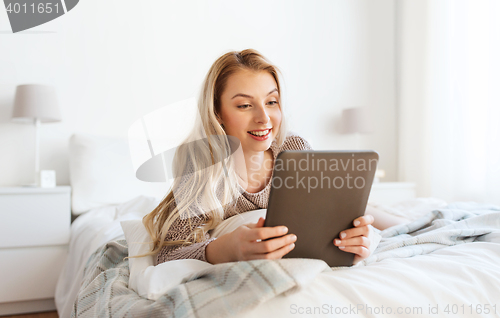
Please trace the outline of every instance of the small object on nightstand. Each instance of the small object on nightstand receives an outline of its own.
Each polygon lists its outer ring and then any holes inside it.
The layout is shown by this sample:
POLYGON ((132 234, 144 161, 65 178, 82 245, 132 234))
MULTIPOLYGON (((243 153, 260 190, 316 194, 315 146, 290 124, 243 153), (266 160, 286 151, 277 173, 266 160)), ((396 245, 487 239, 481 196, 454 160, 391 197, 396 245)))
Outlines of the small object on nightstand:
POLYGON ((43 188, 54 188, 56 185, 56 174, 54 170, 42 170, 40 173, 40 186, 43 188))
POLYGON ((375 173, 375 177, 373 182, 376 183, 380 182, 380 179, 385 177, 385 170, 379 169, 377 169, 375 173))

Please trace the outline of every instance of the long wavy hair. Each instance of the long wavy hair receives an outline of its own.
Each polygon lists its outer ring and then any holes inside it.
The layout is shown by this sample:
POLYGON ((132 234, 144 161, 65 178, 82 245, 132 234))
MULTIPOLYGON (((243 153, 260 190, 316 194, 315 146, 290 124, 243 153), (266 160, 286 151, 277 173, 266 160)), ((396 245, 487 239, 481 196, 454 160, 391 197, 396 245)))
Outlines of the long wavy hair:
POLYGON ((232 155, 235 145, 227 135, 218 120, 221 109, 221 96, 231 75, 241 70, 262 71, 270 72, 276 82, 279 95, 279 103, 282 114, 281 122, 276 139, 278 146, 282 145, 286 137, 286 128, 283 107, 281 100, 281 88, 278 74, 281 72, 256 50, 247 49, 240 52, 236 51, 228 52, 217 59, 210 68, 202 84, 201 93, 198 99, 198 108, 200 116, 191 135, 175 153, 173 166, 174 180, 168 193, 158 206, 143 218, 143 223, 152 239, 152 246, 149 255, 157 253, 163 246, 172 245, 190 244, 203 241, 208 231, 214 228, 224 219, 225 209, 235 205, 239 194, 238 177, 235 171, 235 165, 232 155), (165 241, 167 234, 173 223, 180 218, 188 220, 190 234, 185 240, 165 241), (204 219, 203 225, 192 228, 192 219, 201 217, 204 219))

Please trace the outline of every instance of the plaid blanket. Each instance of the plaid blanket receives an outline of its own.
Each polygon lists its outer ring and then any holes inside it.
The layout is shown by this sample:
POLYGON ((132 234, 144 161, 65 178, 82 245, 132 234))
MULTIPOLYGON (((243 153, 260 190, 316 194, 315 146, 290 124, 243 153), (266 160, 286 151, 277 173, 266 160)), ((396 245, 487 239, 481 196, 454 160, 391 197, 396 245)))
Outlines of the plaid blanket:
MULTIPOLYGON (((85 269, 83 283, 73 307, 72 317, 222 317, 233 316, 246 311, 278 295, 294 293, 308 284, 322 271, 341 270, 346 268, 330 268, 321 260, 301 259, 259 260, 220 264, 199 272, 189 278, 182 284, 172 289, 155 301, 142 298, 128 287, 129 270, 128 260, 124 259, 128 254, 126 240, 120 239, 108 243, 99 249, 90 257, 85 269)), ((408 224, 393 227, 381 232, 382 240, 373 255, 355 266, 364 266, 390 258, 408 257, 429 253, 443 247, 475 241, 496 241, 500 243, 500 211, 498 207, 468 203, 454 204, 442 209, 433 211, 420 219, 408 224)))
POLYGON ((149 300, 141 297, 128 287, 129 270, 128 259, 122 260, 129 255, 126 240, 115 240, 98 249, 89 259, 84 272, 84 280, 73 308, 72 317, 222 317, 233 316, 281 294, 293 293, 306 285, 321 272, 332 270, 322 260, 299 259, 259 260, 219 264, 189 277, 184 284, 179 285, 155 301, 149 300))

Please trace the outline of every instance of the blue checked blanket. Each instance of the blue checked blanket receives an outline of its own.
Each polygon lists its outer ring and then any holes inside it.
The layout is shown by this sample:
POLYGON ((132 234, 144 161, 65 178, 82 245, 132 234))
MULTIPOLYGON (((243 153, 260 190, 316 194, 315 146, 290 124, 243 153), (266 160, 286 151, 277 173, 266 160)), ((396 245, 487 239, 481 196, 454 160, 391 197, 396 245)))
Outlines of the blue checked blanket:
MULTIPOLYGON (((293 293, 307 285, 322 271, 343 270, 347 268, 329 268, 322 260, 300 259, 260 260, 220 264, 199 272, 189 278, 182 284, 177 286, 155 301, 142 298, 128 287, 129 274, 127 245, 123 238, 110 242, 98 249, 89 259, 84 272, 84 279, 72 311, 72 317, 222 317, 235 316, 279 295, 293 293)), ((456 203, 430 213, 411 223, 392 227, 381 232, 382 239, 374 254, 355 266, 364 266, 390 258, 403 258, 430 253, 443 247, 477 241, 494 241, 500 243, 500 207, 470 203, 456 203)))
POLYGON ((128 287, 129 272, 128 259, 122 260, 129 255, 126 240, 117 240, 108 243, 99 249, 90 257, 85 269, 83 283, 73 307, 72 317, 222 317, 233 316, 281 294, 291 293, 306 285, 322 271, 331 269, 321 260, 300 259, 258 260, 220 264, 199 272, 188 278, 186 282, 172 289, 165 295, 154 301, 142 298, 128 287))

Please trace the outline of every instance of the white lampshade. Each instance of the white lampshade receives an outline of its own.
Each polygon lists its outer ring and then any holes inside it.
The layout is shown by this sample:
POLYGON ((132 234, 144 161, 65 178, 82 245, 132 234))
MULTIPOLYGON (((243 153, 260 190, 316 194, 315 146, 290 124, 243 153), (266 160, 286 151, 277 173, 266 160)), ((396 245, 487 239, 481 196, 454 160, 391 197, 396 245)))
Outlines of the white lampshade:
POLYGON ((59 110, 55 89, 51 86, 32 84, 25 85, 19 85, 16 89, 12 121, 19 122, 33 123, 33 119, 37 119, 41 122, 57 122, 61 121, 61 116, 59 110))
POLYGON ((61 119, 56 96, 55 89, 51 86, 31 84, 17 86, 15 96, 12 120, 14 122, 35 124, 35 174, 34 183, 27 186, 40 186, 40 158, 39 143, 40 143, 39 130, 41 123, 59 122, 61 119))
POLYGON ((359 107, 353 108, 343 109, 342 114, 341 123, 342 121, 342 133, 346 134, 357 133, 372 133, 372 126, 369 120, 365 109, 359 107))

